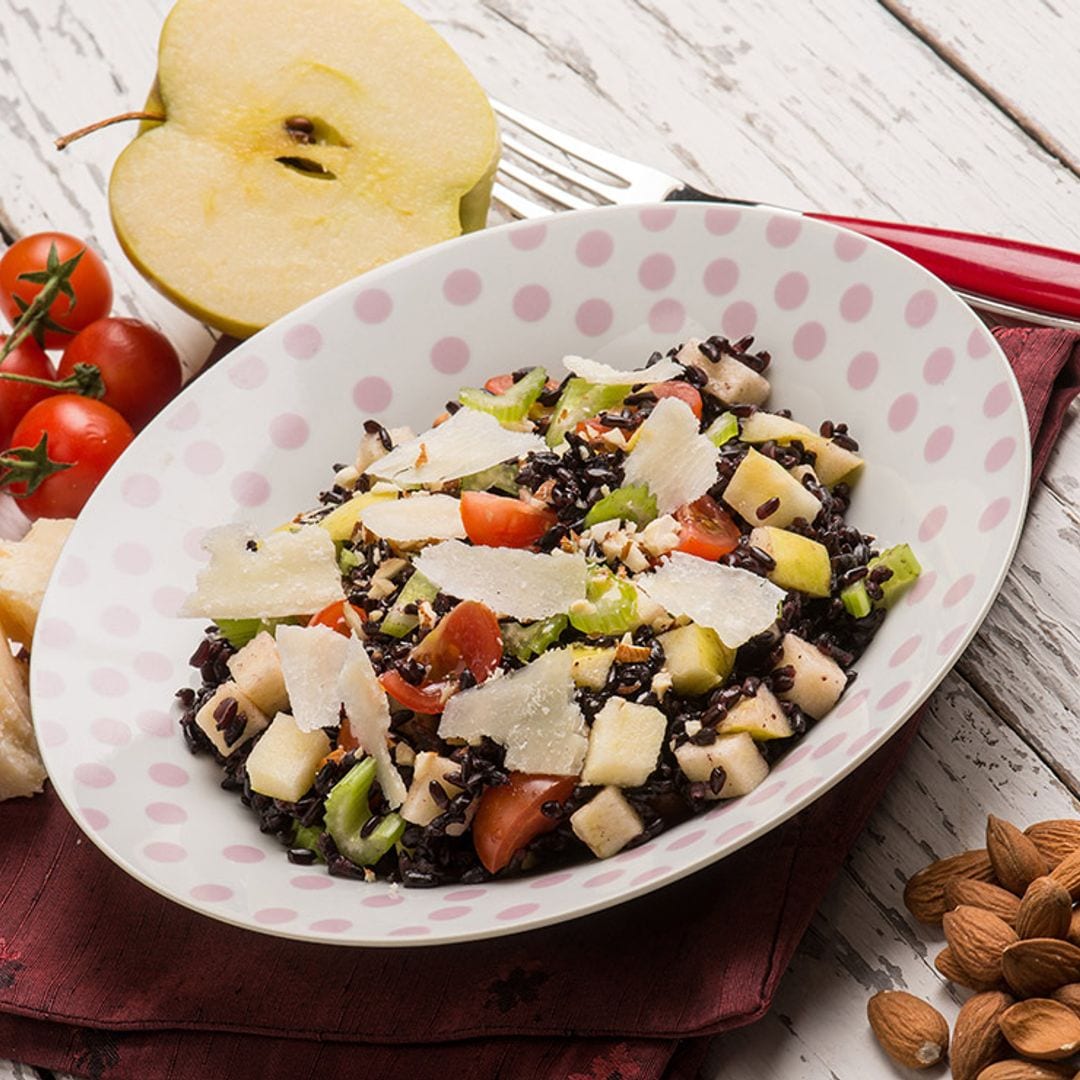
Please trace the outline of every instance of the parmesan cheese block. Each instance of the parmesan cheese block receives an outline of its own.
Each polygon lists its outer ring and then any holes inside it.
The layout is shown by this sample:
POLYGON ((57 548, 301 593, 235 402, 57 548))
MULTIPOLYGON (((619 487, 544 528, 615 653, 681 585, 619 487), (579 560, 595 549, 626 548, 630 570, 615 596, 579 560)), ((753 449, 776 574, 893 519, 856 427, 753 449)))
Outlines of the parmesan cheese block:
POLYGON ((415 569, 451 596, 464 600, 474 600, 485 604, 501 616, 530 621, 569 611, 573 604, 586 598, 587 564, 583 553, 569 554, 564 552, 538 553, 520 549, 473 546, 452 540, 425 548, 415 560, 415 569))
POLYGON ((31 795, 41 791, 46 774, 36 744, 31 724, 29 702, 25 681, 25 665, 18 662, 11 653, 3 632, 4 627, 0 626, 0 801, 8 798, 31 795))
POLYGON ((336 696, 343 702, 351 731, 359 741, 364 751, 375 759, 378 781, 389 806, 395 808, 401 805, 407 794, 406 786, 392 760, 387 741, 391 720, 386 695, 378 681, 370 659, 361 641, 353 636, 346 640, 345 656, 336 684, 336 696))
POLYGON ((402 444, 366 467, 365 473, 405 486, 439 483, 473 474, 511 459, 517 459, 532 450, 541 451, 548 449, 543 439, 530 433, 511 431, 501 426, 493 416, 471 409, 461 409, 444 423, 402 444))
POLYGON ((667 514, 705 494, 717 481, 716 467, 718 448, 708 437, 700 433, 697 418, 686 403, 676 398, 663 398, 638 430, 632 449, 625 462, 625 485, 646 485, 656 500, 659 514, 667 514))
POLYGON ((271 618, 313 613, 344 596, 333 541, 327 532, 315 525, 301 527, 294 532, 279 531, 259 540, 249 526, 233 524, 210 530, 202 543, 211 556, 208 565, 198 573, 195 591, 185 602, 179 614, 214 618, 271 618), (253 551, 248 545, 249 541, 257 545, 253 551))
POLYGON ((61 549, 75 522, 70 519, 50 519, 42 518, 33 524, 22 540, 11 542, 0 542, 0 618, 10 638, 29 649, 46 587, 61 549))
POLYGON ((686 616, 696 623, 713 629, 728 648, 734 649, 770 627, 777 619, 778 607, 786 593, 764 578, 743 569, 726 566, 676 551, 658 569, 635 579, 638 589, 675 616, 686 616))
POLYGON ((661 359, 642 370, 632 371, 617 369, 606 364, 587 358, 574 355, 568 355, 563 358, 563 363, 568 371, 592 384, 599 385, 617 385, 628 386, 659 382, 671 379, 683 373, 683 367, 670 358, 661 359))
POLYGON ((486 735, 506 748, 505 764, 508 769, 524 772, 574 776, 580 773, 588 745, 584 718, 573 698, 575 688, 572 679, 572 651, 567 648, 547 652, 524 668, 454 695, 448 701, 439 726, 439 737, 478 742, 486 735))
POLYGON ((342 700, 338 687, 338 679, 348 654, 350 639, 325 625, 304 626, 282 625, 276 630, 276 643, 293 716, 301 732, 339 725, 342 700))
POLYGON ((461 519, 459 499, 443 494, 423 494, 392 501, 379 501, 371 503, 361 511, 360 520, 364 528, 380 538, 400 543, 412 543, 431 540, 464 539, 467 534, 461 519))

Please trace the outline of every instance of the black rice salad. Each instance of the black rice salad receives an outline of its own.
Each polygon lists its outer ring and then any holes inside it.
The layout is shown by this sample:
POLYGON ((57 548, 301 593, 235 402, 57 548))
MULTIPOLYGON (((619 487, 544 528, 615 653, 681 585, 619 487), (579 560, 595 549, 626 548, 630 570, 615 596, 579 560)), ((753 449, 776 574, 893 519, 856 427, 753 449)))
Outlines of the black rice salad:
POLYGON ((851 490, 863 466, 853 433, 833 419, 812 430, 783 411, 767 411, 769 353, 716 336, 684 342, 632 372, 569 356, 554 377, 541 367, 524 368, 462 391, 431 429, 419 435, 366 421, 355 461, 339 465, 315 507, 264 538, 238 525, 214 530, 205 541, 210 557, 184 613, 212 620, 191 659, 200 683, 177 692, 189 750, 216 758, 231 789, 297 865, 324 864, 329 874, 422 887, 514 875, 589 857, 606 858, 762 783, 772 764, 837 703, 890 606, 920 573, 906 543, 885 550, 845 520, 851 490))

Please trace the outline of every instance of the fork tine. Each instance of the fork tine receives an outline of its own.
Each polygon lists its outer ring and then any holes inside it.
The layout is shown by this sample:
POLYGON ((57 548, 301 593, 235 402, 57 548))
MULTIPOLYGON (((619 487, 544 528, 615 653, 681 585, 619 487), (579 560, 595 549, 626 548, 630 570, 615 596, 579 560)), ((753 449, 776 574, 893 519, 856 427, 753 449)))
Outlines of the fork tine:
POLYGON ((493 186, 492 193, 493 199, 502 205, 516 217, 526 219, 546 217, 551 215, 555 212, 535 202, 496 181, 493 186))
POLYGON ((591 193, 608 202, 615 202, 625 188, 598 181, 539 152, 512 136, 503 134, 502 139, 504 147, 523 158, 591 193))
POLYGON ((593 208, 596 204, 580 198, 534 174, 529 172, 510 162, 501 162, 498 167, 498 172, 547 199, 562 208, 575 210, 593 208))

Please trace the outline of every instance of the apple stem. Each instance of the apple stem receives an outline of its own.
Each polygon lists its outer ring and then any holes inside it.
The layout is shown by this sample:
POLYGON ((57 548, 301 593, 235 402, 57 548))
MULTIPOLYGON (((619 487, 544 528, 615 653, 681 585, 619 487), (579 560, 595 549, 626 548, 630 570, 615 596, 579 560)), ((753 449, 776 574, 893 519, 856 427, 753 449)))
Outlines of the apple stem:
POLYGON ((115 115, 95 122, 75 130, 56 139, 55 143, 56 149, 62 151, 73 142, 87 135, 117 123, 134 120, 158 122, 164 122, 166 118, 163 114, 137 110, 115 115))

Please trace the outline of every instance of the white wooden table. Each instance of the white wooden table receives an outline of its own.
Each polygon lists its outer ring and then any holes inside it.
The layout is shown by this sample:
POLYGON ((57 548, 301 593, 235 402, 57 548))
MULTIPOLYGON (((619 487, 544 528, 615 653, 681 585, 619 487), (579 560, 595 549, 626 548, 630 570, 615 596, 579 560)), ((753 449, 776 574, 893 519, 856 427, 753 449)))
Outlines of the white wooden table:
MULTIPOLYGON (((448 38, 493 95, 589 139, 717 190, 787 205, 999 233, 1080 250, 1080 65, 1080 3, 1074 0, 789 0, 409 0, 448 38)), ((957 1006, 931 964, 939 942, 909 922, 900 903, 903 878, 933 857, 979 843, 987 811, 1024 823, 1076 812, 1080 781, 1080 596, 1080 425, 1071 423, 1033 496, 1030 518, 1013 571, 982 632, 934 697, 916 744, 827 898, 764 1021, 715 1041, 706 1076, 731 1080, 823 1080, 900 1075, 876 1049, 865 1025, 865 1000, 876 989, 898 986, 929 997, 951 1015, 957 1006)), ((157 33, 170 0, 0 0, 0 233, 5 241, 49 226, 88 237, 107 255, 122 309, 155 321, 173 337, 189 365, 201 362, 212 342, 207 332, 154 293, 122 257, 109 225, 105 192, 110 165, 131 131, 107 130, 60 156, 51 147, 56 134, 141 104, 154 72, 157 33)), ((0 1061, 0 1079, 36 1080, 37 1070, 0 1061)))

